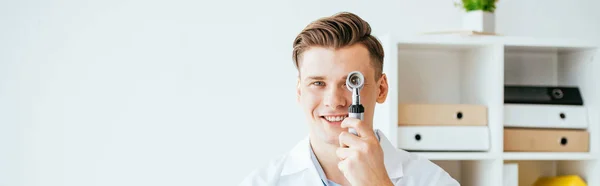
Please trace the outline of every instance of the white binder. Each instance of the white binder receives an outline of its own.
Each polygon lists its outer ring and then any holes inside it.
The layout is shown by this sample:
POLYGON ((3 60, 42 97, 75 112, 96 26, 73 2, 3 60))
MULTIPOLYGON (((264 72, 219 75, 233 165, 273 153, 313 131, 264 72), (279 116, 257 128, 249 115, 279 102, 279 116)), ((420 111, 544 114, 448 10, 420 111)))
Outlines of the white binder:
POLYGON ((504 126, 509 127, 543 128, 561 128, 580 129, 584 129, 588 127, 587 112, 585 106, 573 105, 561 105, 539 104, 504 104, 504 126))
POLYGON ((490 144, 489 130, 487 126, 400 126, 398 129, 398 148, 410 151, 485 151, 489 150, 490 144))
POLYGON ((518 172, 518 163, 505 163, 503 166, 503 186, 518 186, 519 181, 518 172))

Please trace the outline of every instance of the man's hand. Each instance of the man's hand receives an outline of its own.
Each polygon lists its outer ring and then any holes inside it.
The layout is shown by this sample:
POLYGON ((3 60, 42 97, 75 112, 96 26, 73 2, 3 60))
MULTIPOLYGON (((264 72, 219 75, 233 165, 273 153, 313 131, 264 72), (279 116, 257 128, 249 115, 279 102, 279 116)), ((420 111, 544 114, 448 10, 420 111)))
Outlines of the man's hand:
POLYGON ((350 127, 356 129, 358 136, 356 136, 348 132, 342 132, 339 137, 340 146, 336 152, 337 156, 341 160, 338 164, 338 168, 342 171, 347 180, 354 186, 379 185, 393 185, 387 174, 387 170, 385 169, 383 157, 383 151, 375 134, 372 128, 365 125, 361 120, 353 118, 346 118, 341 125, 342 128, 346 128, 350 127))

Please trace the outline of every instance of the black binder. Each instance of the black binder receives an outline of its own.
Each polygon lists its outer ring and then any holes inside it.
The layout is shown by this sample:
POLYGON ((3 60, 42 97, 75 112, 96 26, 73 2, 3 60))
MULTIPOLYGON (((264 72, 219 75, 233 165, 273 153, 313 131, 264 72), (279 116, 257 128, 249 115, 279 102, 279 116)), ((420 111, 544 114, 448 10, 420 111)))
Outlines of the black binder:
POLYGON ((578 87, 566 86, 546 86, 524 85, 504 85, 504 103, 531 104, 546 104, 569 105, 583 105, 584 103, 580 92, 578 87))

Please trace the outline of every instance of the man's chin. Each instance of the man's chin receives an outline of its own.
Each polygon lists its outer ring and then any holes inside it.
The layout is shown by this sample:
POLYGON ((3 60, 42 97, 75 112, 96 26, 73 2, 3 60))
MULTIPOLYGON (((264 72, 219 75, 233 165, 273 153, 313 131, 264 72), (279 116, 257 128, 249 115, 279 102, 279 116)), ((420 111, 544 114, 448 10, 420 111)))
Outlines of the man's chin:
MULTIPOLYGON (((325 123, 318 123, 322 126, 313 129, 316 135, 314 135, 325 143, 333 145, 339 145, 339 135, 345 130, 342 128, 329 126, 325 123)), ((319 125, 314 125, 317 126, 319 125)))
POLYGON ((328 131, 324 133, 325 142, 332 145, 339 145, 339 136, 341 133, 341 131, 328 131))

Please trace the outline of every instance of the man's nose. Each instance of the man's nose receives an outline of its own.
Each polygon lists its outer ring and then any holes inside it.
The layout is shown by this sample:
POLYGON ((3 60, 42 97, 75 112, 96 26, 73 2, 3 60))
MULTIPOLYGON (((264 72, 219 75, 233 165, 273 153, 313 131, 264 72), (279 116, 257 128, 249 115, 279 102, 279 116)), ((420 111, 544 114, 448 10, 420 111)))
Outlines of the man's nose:
POLYGON ((331 87, 326 91, 323 102, 326 104, 324 105, 333 109, 338 109, 338 107, 343 107, 347 106, 346 92, 347 90, 342 87, 331 87))

